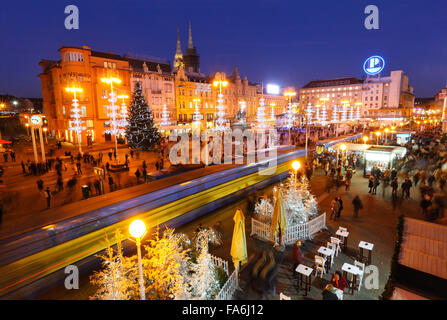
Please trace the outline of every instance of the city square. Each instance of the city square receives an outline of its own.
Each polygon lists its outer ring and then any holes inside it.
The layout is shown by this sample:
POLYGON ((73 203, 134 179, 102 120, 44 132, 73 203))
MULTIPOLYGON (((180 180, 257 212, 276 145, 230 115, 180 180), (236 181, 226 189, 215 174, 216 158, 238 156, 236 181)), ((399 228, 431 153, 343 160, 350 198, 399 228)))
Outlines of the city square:
MULTIPOLYGON (((55 36, 35 45, 39 49, 23 58, 24 45, 4 36, 16 53, 1 53, 7 59, 24 63, 15 73, 7 66, 0 89, 0 300, 133 300, 182 301, 183 312, 171 317, 202 315, 221 317, 225 311, 197 301, 233 301, 225 308, 227 316, 262 316, 266 300, 285 305, 320 300, 366 301, 383 300, 445 300, 447 279, 447 196, 447 100, 445 42, 435 41, 438 30, 447 26, 439 13, 447 5, 438 3, 412 9, 401 4, 353 5, 342 8, 328 2, 327 12, 339 12, 345 20, 338 25, 354 43, 335 42, 329 20, 318 25, 311 19, 279 21, 269 28, 254 18, 220 26, 214 15, 232 17, 247 5, 226 4, 218 13, 213 5, 184 7, 180 1, 174 10, 168 3, 114 4, 102 13, 124 20, 104 28, 102 15, 91 18, 101 0, 90 7, 82 3, 54 8, 48 4, 49 14, 60 14, 59 28, 48 33, 55 36), (423 19, 437 18, 436 25, 412 30, 431 34, 422 43, 433 50, 422 53, 393 36, 406 28, 385 14, 403 10, 408 21, 424 10, 423 19), (317 33, 295 40, 278 31, 291 29, 307 32, 314 27, 317 33), (131 18, 130 7, 139 18, 147 8, 156 17, 149 21, 131 18), (148 44, 130 30, 143 28, 152 41, 148 44), (352 15, 362 22, 357 26, 345 17, 352 15), (161 23, 173 14, 178 21, 161 23), (249 33, 252 28, 263 30, 260 35, 249 33), (241 305, 246 300, 260 303, 241 305)), ((286 4, 255 3, 257 14, 265 18, 286 4)), ((38 22, 44 24, 30 33, 14 26, 26 42, 51 27, 53 22, 38 22)), ((18 5, 12 5, 5 10, 13 16, 18 5)), ((305 4, 310 11, 316 9, 316 4, 305 4)))

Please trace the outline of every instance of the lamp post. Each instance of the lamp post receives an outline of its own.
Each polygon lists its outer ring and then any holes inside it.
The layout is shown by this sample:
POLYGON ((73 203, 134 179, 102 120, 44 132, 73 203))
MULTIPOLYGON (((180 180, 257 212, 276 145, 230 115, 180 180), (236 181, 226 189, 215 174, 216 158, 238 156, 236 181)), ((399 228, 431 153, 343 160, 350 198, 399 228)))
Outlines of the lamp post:
POLYGON ((141 240, 144 236, 146 232, 146 227, 143 221, 139 220, 135 220, 130 224, 129 229, 129 234, 136 239, 137 253, 138 258, 139 278, 139 284, 140 298, 141 300, 145 300, 145 291, 144 284, 142 267, 141 248, 141 240))
POLYGON ((71 117, 74 119, 73 122, 74 125, 68 129, 75 131, 77 135, 78 144, 79 148, 79 153, 82 154, 81 139, 82 141, 82 131, 86 128, 82 126, 83 120, 81 120, 82 112, 81 114, 81 109, 79 109, 79 104, 76 95, 77 92, 82 92, 83 90, 82 88, 72 87, 68 88, 67 87, 65 91, 73 93, 73 102, 72 104, 73 108, 71 109, 72 113, 71 117))
MULTIPOLYGON (((295 92, 291 90, 290 91, 286 91, 284 94, 288 99, 287 118, 288 138, 288 144, 291 145, 291 129, 293 125, 292 102, 292 97, 296 96, 296 92, 295 92)), ((307 138, 306 141, 307 143, 307 138)))
POLYGON ((376 143, 379 144, 379 136, 381 135, 380 131, 376 131, 378 132, 375 132, 376 138, 376 143))
POLYGON ((220 78, 213 81, 213 86, 219 88, 218 100, 217 110, 218 108, 216 123, 216 130, 220 131, 224 131, 226 129, 224 125, 225 125, 225 117, 224 119, 225 114, 224 110, 225 106, 223 104, 223 100, 222 87, 227 87, 228 85, 228 81, 227 81, 220 76, 220 78))
POLYGON ((387 134, 389 131, 388 127, 387 129, 386 127, 384 131, 385 131, 385 144, 387 144, 387 134))
POLYGON ((111 104, 109 108, 111 113, 110 114, 111 120, 110 122, 112 127, 111 130, 106 130, 106 132, 110 132, 115 138, 115 151, 117 156, 116 158, 116 162, 119 163, 119 158, 117 141, 117 137, 120 132, 119 127, 119 123, 117 118, 118 114, 118 106, 115 105, 116 100, 117 102, 117 97, 114 91, 113 84, 114 83, 120 84, 122 81, 118 78, 111 77, 109 78, 103 78, 102 77, 101 82, 108 84, 110 84, 110 97, 109 101, 111 104))
POLYGON ((365 145, 366 143, 367 142, 369 138, 367 136, 363 136, 363 138, 362 138, 364 142, 365 145))
MULTIPOLYGON (((342 152, 341 156, 343 159, 344 153, 344 152, 347 148, 348 147, 344 144, 341 144, 339 148, 342 152)), ((343 167, 343 162, 342 165, 343 167)), ((338 166, 338 163, 337 164, 338 166)))
POLYGON ((301 165, 299 161, 294 161, 292 164, 292 168, 294 169, 295 173, 295 187, 297 184, 297 176, 298 170, 299 170, 301 165))

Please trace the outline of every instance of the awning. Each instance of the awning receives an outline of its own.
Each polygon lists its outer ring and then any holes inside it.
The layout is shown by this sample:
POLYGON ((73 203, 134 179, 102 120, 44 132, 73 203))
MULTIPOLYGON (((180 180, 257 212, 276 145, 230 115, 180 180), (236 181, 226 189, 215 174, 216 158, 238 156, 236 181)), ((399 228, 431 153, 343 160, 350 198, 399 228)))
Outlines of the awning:
POLYGON ((13 142, 5 140, 0 140, 0 144, 10 144, 13 142))

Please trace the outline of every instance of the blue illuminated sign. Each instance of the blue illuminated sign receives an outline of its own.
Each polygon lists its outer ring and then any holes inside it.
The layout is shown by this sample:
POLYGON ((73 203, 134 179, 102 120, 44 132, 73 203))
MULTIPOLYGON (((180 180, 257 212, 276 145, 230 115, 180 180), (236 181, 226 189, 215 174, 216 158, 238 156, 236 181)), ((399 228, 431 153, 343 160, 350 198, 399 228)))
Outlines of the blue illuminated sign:
POLYGON ((370 56, 364 63, 363 68, 365 72, 369 75, 376 75, 380 73, 384 68, 385 67, 385 63, 384 59, 380 56, 370 56))

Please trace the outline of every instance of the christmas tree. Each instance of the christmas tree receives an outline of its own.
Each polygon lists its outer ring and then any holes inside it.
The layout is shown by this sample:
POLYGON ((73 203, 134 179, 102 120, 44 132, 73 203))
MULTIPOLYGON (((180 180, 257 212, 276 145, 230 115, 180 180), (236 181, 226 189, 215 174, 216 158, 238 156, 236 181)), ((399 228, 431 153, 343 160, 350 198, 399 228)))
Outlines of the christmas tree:
POLYGON ((152 112, 149 107, 142 92, 141 84, 137 81, 130 106, 130 115, 128 119, 128 124, 126 127, 126 135, 130 149, 141 149, 147 151, 151 150, 160 143, 161 138, 157 128, 155 127, 153 119, 152 112))

